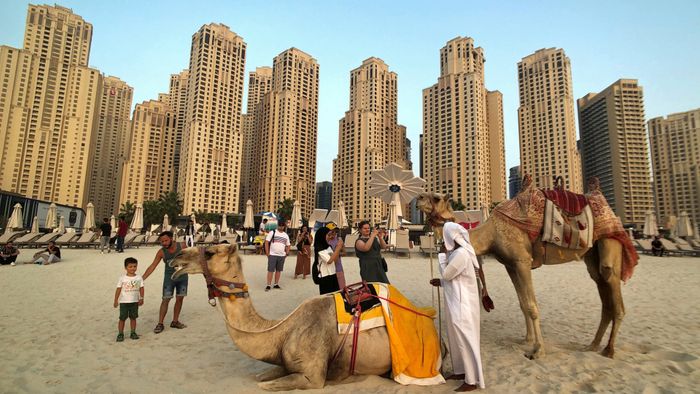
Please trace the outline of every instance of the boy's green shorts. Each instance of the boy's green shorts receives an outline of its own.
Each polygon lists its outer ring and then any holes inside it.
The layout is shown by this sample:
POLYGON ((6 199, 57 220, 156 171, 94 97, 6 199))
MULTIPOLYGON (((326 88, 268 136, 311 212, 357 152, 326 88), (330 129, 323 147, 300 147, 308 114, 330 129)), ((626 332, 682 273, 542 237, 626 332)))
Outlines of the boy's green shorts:
POLYGON ((134 319, 138 318, 138 302, 133 303, 120 303, 120 308, 119 320, 126 320, 128 316, 128 318, 134 319))

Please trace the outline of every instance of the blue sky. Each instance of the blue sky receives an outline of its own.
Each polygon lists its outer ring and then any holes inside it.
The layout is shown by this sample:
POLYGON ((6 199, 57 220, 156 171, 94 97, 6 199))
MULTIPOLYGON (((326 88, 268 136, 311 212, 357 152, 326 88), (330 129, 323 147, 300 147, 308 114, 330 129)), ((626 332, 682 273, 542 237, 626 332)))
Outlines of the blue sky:
MULTIPOLYGON (((507 168, 519 164, 517 117, 517 62, 539 48, 562 47, 571 60, 575 99, 603 89, 619 78, 636 78, 644 88, 646 119, 700 107, 700 23, 700 1, 453 1, 265 1, 137 1, 129 0, 97 1, 64 0, 58 4, 71 8, 94 26, 90 65, 109 75, 117 76, 134 87, 134 103, 155 98, 159 92, 167 92, 170 75, 188 66, 191 35, 203 24, 212 22, 225 23, 247 42, 246 74, 257 66, 271 66, 272 58, 287 48, 294 46, 314 56, 320 64, 318 181, 331 180, 332 159, 337 155, 338 121, 348 108, 349 72, 370 56, 381 57, 399 77, 398 122, 405 125, 413 146, 414 173, 418 172, 418 138, 422 128, 422 90, 436 83, 439 73, 439 49, 456 36, 470 36, 485 50, 486 88, 503 92, 507 168)), ((0 44, 21 47, 28 2, 0 0, 0 44)))

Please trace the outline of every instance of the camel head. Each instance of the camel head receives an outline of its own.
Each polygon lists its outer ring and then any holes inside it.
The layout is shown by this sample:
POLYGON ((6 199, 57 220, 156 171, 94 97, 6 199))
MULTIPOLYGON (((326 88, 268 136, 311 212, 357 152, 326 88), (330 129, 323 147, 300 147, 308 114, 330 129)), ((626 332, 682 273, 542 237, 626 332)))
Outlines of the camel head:
POLYGON ((433 228, 440 227, 447 221, 455 221, 455 217, 451 207, 449 194, 444 195, 430 192, 420 193, 417 199, 417 207, 425 213, 430 224, 433 228))
POLYGON ((204 274, 200 260, 205 260, 209 271, 213 277, 229 281, 238 282, 245 282, 242 270, 241 259, 239 255, 235 244, 220 244, 207 247, 201 251, 199 247, 190 247, 183 250, 170 264, 176 270, 171 279, 176 279, 185 274, 204 274))

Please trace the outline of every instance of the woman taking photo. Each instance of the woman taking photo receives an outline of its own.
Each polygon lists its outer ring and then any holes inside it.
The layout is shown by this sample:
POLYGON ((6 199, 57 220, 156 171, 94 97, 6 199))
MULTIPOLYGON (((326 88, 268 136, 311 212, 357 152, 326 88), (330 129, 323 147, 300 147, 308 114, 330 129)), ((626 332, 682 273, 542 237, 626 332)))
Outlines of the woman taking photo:
POLYGON ((302 279, 305 279, 307 275, 310 275, 310 246, 314 240, 310 233, 308 225, 304 224, 300 229, 296 242, 297 250, 297 254, 296 265, 294 275, 294 279, 296 279, 298 275, 302 275, 302 279))
POLYGON ((381 250, 389 248, 384 239, 384 231, 375 229, 371 230, 371 227, 368 221, 362 221, 359 225, 360 236, 355 244, 355 248, 356 254, 359 259, 360 273, 362 280, 368 282, 378 282, 389 283, 385 268, 382 261, 381 250))

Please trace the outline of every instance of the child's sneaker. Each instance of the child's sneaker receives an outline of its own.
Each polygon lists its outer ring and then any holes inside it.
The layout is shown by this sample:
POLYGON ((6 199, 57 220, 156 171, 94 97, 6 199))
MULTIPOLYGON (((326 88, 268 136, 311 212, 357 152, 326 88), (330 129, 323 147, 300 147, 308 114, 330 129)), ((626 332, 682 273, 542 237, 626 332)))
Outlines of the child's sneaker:
POLYGON ((118 333, 116 340, 118 342, 123 342, 124 340, 124 334, 122 333, 118 333))
POLYGON ((269 285, 265 287, 265 291, 268 292, 266 291, 270 291, 271 288, 269 285))
POLYGON ((132 340, 136 340, 140 338, 140 336, 134 331, 132 331, 130 335, 130 337, 132 340))

